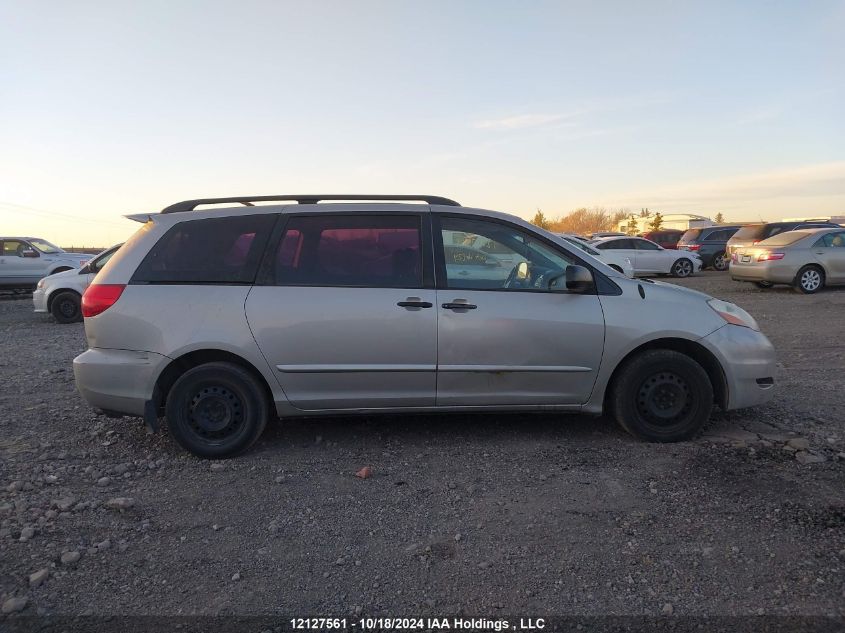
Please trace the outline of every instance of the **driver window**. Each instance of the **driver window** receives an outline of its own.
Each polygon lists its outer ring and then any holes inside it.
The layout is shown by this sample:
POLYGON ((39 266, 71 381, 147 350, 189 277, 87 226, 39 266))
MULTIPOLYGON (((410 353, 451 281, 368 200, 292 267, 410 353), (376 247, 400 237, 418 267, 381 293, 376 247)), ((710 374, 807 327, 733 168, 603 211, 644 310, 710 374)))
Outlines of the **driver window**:
POLYGON ((441 227, 446 283, 449 288, 480 290, 548 290, 548 282, 550 278, 565 271, 566 266, 572 263, 559 252, 525 232, 505 224, 490 221, 453 218, 441 218, 441 227))

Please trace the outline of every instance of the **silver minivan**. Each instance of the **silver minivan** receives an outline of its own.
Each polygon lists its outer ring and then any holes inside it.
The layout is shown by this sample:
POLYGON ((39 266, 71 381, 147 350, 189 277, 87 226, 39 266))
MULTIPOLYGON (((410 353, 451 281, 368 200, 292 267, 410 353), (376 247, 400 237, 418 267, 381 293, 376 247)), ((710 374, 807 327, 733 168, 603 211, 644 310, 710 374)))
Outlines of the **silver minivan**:
POLYGON ((329 196, 249 197, 185 201, 139 219, 145 223, 111 259, 84 294, 82 306, 89 349, 74 360, 76 383, 85 400, 107 414, 141 416, 153 431, 164 416, 172 438, 192 453, 209 458, 227 457, 249 448, 271 418, 382 412, 448 412, 531 410, 612 414, 633 436, 666 443, 694 437, 715 405, 731 410, 763 403, 774 394, 775 352, 753 318, 738 306, 674 285, 628 278, 556 236, 511 215, 460 206, 452 200, 433 196, 329 196))

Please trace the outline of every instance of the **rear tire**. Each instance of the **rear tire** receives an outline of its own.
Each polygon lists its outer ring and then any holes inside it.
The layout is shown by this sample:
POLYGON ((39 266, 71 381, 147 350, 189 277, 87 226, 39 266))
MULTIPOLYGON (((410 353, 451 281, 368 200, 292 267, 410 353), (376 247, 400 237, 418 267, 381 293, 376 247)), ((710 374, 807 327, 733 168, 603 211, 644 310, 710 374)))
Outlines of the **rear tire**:
POLYGON ((801 268, 798 272, 793 282, 793 287, 799 292, 803 294, 814 294, 824 287, 825 283, 825 276, 824 272, 820 267, 813 265, 808 265, 801 268))
POLYGON ((65 324, 82 321, 81 304, 81 298, 77 293, 70 291, 66 291, 60 293, 51 300, 51 314, 58 323, 65 324))
POLYGON ((707 373, 695 360, 681 353, 670 350, 646 350, 624 363, 613 383, 609 399, 613 416, 621 426, 633 436, 652 442, 675 442, 691 439, 699 432, 707 420, 713 407, 713 389, 707 373))
POLYGON ((717 271, 724 271, 728 269, 730 263, 730 259, 724 251, 716 254, 714 257, 712 267, 717 271))
POLYGON ((693 274, 694 270, 693 264, 691 260, 687 258, 679 258, 673 265, 671 271, 671 275, 678 278, 684 278, 693 274))
POLYGON ((241 366, 226 362, 213 362, 200 365, 185 372, 173 385, 167 397, 165 410, 169 431, 179 445, 199 457, 215 459, 231 457, 246 450, 259 438, 265 427, 270 413, 270 403, 264 386, 248 371, 241 366))

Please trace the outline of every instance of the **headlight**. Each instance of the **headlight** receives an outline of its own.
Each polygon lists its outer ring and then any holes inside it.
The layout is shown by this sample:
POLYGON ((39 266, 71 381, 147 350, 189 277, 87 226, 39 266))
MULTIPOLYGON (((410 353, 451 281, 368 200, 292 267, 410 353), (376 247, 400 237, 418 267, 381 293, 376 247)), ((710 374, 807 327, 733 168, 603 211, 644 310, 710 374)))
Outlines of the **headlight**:
POLYGON ((44 286, 45 281, 46 280, 42 279, 38 281, 37 285, 37 289, 42 289, 44 286))
POLYGON ((724 319, 727 323, 750 328, 759 332, 759 327, 755 319, 748 313, 737 305, 718 299, 711 299, 707 301, 708 305, 724 319))

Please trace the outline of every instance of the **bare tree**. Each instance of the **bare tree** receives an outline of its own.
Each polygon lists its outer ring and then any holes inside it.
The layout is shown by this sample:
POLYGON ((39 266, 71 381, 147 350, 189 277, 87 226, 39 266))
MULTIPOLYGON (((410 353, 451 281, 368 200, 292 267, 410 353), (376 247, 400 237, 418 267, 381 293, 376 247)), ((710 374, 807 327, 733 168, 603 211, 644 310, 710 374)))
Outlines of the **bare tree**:
POLYGON ((564 216, 550 222, 549 230, 556 232, 586 235, 599 231, 607 231, 616 229, 618 223, 626 217, 629 212, 623 209, 611 210, 599 207, 579 208, 564 216))

